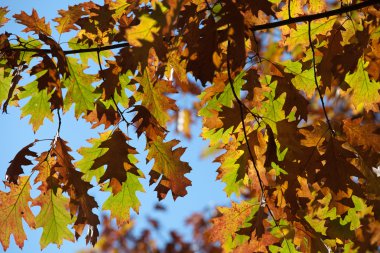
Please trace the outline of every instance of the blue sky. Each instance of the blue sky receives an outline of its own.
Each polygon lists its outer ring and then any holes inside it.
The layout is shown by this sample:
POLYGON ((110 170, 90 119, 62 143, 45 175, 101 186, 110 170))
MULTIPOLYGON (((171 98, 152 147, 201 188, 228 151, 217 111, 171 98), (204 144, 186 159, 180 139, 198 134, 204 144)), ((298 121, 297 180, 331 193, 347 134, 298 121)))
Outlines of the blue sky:
MULTIPOLYGON (((142 182, 147 193, 138 194, 141 204, 139 216, 133 215, 136 219, 137 228, 145 227, 146 223, 144 217, 150 216, 159 219, 164 230, 177 229, 185 234, 189 235, 188 227, 185 227, 184 219, 194 212, 198 211, 203 212, 208 208, 217 204, 228 204, 223 188, 223 184, 215 181, 216 171, 218 164, 212 163, 213 157, 200 159, 201 152, 208 144, 199 137, 201 126, 199 118, 193 129, 193 138, 189 141, 176 134, 169 134, 167 140, 176 138, 181 140, 180 146, 188 147, 181 160, 187 161, 193 169, 187 176, 192 182, 192 186, 188 188, 188 195, 183 198, 179 198, 174 202, 170 194, 160 203, 168 208, 166 213, 158 212, 152 209, 158 201, 154 189, 155 185, 148 187, 148 174, 152 164, 145 165, 145 142, 142 136, 139 141, 132 128, 126 133, 134 140, 130 143, 141 153, 138 157, 140 161, 139 168, 143 170, 147 178, 142 182)), ((20 108, 10 107, 7 114, 0 114, 0 131, 1 135, 0 150, 0 168, 3 179, 9 162, 21 148, 37 139, 53 138, 57 128, 57 119, 53 122, 46 120, 43 126, 34 134, 31 127, 28 123, 30 117, 20 118, 20 108)), ((94 137, 98 137, 98 133, 104 131, 103 126, 91 130, 90 125, 83 120, 76 121, 72 109, 62 117, 61 138, 67 141, 74 152, 81 146, 89 146, 86 140, 94 137)), ((57 9, 66 9, 68 5, 78 3, 78 1, 21 0, 2 1, 1 7, 7 6, 10 11, 8 17, 25 10, 29 15, 34 7, 40 16, 45 16, 52 26, 56 24, 50 20, 57 15, 57 9)), ((25 243, 22 252, 36 252, 40 250, 39 241, 43 229, 31 230, 25 226, 28 239, 25 243)), ((72 252, 86 247, 83 235, 76 244, 65 241, 59 250, 54 244, 49 246, 42 252, 72 252)), ((11 21, 0 29, 0 33, 7 31, 28 37, 20 32, 24 28, 11 21)), ((99 186, 90 192, 100 203, 107 195, 98 191, 99 186)), ((47 151, 49 143, 37 143, 33 150, 38 152, 47 151)), ((22 251, 15 244, 12 237, 10 247, 7 252, 17 253, 22 251)), ((33 80, 25 73, 21 83, 25 84, 33 80)), ((186 103, 191 103, 192 99, 181 99, 180 106, 187 107, 186 103)), ((0 183, 0 190, 6 191, 4 184, 0 183)), ((35 197, 40 193, 34 190, 31 197, 35 197)), ((75 152, 71 154, 77 159, 81 157, 75 152)), ((23 170, 28 174, 32 167, 28 167, 23 170)), ((33 208, 34 213, 38 212, 39 208, 33 208)), ((96 71, 97 65, 93 64, 92 68, 96 71)), ((58 38, 58 34, 53 34, 54 39, 58 38)), ((60 42, 68 41, 63 37, 60 42)), ((121 129, 126 130, 123 124, 121 129)))

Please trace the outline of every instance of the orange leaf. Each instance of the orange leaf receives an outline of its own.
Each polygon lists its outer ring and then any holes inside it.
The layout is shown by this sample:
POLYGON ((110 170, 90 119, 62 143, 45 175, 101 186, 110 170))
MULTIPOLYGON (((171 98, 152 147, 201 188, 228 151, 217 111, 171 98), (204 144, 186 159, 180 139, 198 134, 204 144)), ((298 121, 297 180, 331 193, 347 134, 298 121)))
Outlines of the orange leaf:
POLYGON ((78 30, 78 29, 75 25, 76 21, 84 15, 86 14, 86 12, 82 10, 82 6, 83 5, 79 4, 78 5, 70 6, 69 5, 68 10, 59 10, 58 12, 60 16, 54 19, 53 20, 59 24, 56 27, 57 31, 61 34, 73 30, 78 30))
POLYGON ((23 218, 31 228, 35 228, 35 218, 30 208, 28 203, 32 200, 30 196, 30 190, 29 177, 25 176, 19 178, 19 185, 12 183, 6 183, 7 186, 11 188, 9 192, 4 192, 0 191, 0 225, 2 229, 0 231, 0 241, 2 245, 5 251, 9 246, 9 242, 10 236, 12 234, 14 238, 17 245, 22 248, 26 239, 26 235, 22 223, 23 218))
POLYGON ((50 25, 49 23, 45 23, 45 18, 39 18, 37 11, 34 8, 31 15, 29 16, 26 12, 22 11, 21 12, 20 14, 16 14, 12 16, 15 18, 17 23, 23 24, 23 25, 27 27, 21 31, 25 32, 29 32, 31 31, 37 34, 51 35, 51 30, 50 25))
POLYGON ((151 176, 150 181, 150 185, 159 181, 155 189, 158 197, 161 200, 165 198, 169 190, 173 191, 172 194, 174 201, 179 196, 184 197, 187 193, 186 187, 191 186, 191 181, 183 175, 190 172, 191 168, 188 163, 180 160, 181 157, 185 150, 186 149, 181 147, 173 149, 179 142, 178 140, 172 140, 168 142, 164 142, 162 137, 157 137, 157 139, 148 143, 147 144, 148 155, 147 156, 147 161, 155 160, 153 167, 149 174, 151 176))

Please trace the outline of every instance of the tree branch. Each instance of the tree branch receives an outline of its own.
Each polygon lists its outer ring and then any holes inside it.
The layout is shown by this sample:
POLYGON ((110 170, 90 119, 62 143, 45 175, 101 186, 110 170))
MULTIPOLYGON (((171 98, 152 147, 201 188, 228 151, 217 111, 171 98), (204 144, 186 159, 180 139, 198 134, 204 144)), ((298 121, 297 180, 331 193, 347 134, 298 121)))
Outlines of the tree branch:
MULTIPOLYGON (((63 54, 67 55, 79 53, 98 52, 103 51, 120 48, 128 47, 131 45, 127 42, 123 42, 125 43, 116 44, 107 46, 97 47, 85 49, 67 50, 63 50, 63 54)), ((12 51, 31 52, 41 53, 39 52, 47 53, 51 53, 52 51, 51 49, 47 49, 27 48, 14 48, 10 47, 12 48, 6 48, 2 50, 7 51, 7 50, 12 51)))
POLYGON ((315 20, 343 14, 349 12, 365 8, 366 7, 372 6, 376 4, 380 4, 380 0, 370 0, 356 4, 345 6, 338 9, 328 11, 321 13, 314 14, 297 17, 269 23, 253 26, 250 31, 256 31, 274 28, 292 24, 294 23, 303 22, 310 22, 315 20))
POLYGON ((231 74, 231 69, 229 61, 230 60, 229 56, 230 42, 228 39, 227 44, 228 42, 227 49, 227 68, 228 80, 235 99, 239 106, 240 111, 240 115, 244 137, 248 151, 251 160, 257 176, 258 178, 259 185, 262 192, 261 195, 264 196, 264 191, 265 191, 263 182, 259 173, 259 171, 256 165, 256 163, 253 152, 249 144, 248 135, 246 130, 244 114, 244 108, 245 108, 243 103, 239 98, 236 92, 233 84, 233 80, 231 74))
MULTIPOLYGON (((269 29, 283 26, 288 25, 295 23, 302 22, 311 22, 311 21, 332 16, 340 15, 349 12, 365 8, 376 4, 380 4, 380 0, 370 0, 356 4, 345 6, 338 9, 333 10, 320 13, 291 18, 279 21, 253 26, 250 31, 256 31, 269 29)), ((128 47, 131 45, 127 42, 107 46, 84 49, 68 50, 63 50, 63 54, 67 55, 79 53, 96 52, 114 49, 128 47)), ((38 52, 51 53, 51 49, 22 48, 17 48, 10 47, 2 50, 5 51, 12 51, 33 52, 40 53, 38 52)))

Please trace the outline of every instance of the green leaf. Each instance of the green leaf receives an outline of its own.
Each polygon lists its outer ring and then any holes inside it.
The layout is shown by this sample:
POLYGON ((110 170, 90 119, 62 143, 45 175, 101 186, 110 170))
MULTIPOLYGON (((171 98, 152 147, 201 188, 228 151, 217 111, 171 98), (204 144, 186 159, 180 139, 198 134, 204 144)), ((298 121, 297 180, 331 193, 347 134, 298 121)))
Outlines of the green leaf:
POLYGON ((65 111, 69 110, 72 104, 75 104, 75 115, 78 119, 80 115, 87 112, 87 110, 93 110, 95 107, 95 103, 96 99, 101 95, 94 93, 94 88, 91 84, 96 81, 95 76, 88 74, 83 72, 88 68, 83 65, 78 63, 78 60, 74 58, 68 57, 68 62, 69 70, 71 75, 64 80, 64 85, 68 90, 64 100, 64 105, 65 111))
MULTIPOLYGON (((70 48, 74 50, 80 50, 84 49, 95 48, 100 45, 95 44, 90 47, 86 44, 81 44, 83 43, 78 42, 79 38, 73 37, 68 43, 70 48)), ((89 62, 90 58, 94 63, 98 64, 98 57, 97 52, 86 52, 88 53, 83 53, 79 54, 80 59, 83 65, 87 66, 89 62)), ((102 64, 103 62, 103 57, 108 58, 112 58, 113 54, 111 50, 105 50, 100 52, 100 59, 102 64)))
POLYGON ((275 245, 270 245, 269 248, 270 252, 275 253, 294 253, 301 252, 296 250, 295 246, 291 240, 284 239, 282 242, 281 247, 279 247, 275 245))
POLYGON ((169 109, 174 110, 178 110, 174 100, 166 96, 165 94, 170 93, 175 93, 176 89, 172 86, 170 82, 163 80, 152 80, 149 75, 148 70, 145 70, 142 76, 135 77, 135 80, 140 83, 141 86, 139 90, 141 92, 135 94, 136 100, 142 100, 142 105, 146 107, 157 120, 161 126, 165 127, 170 118, 168 111, 169 109))
POLYGON ((278 176, 281 174, 289 175, 288 174, 288 173, 280 167, 280 166, 273 162, 271 162, 271 165, 272 167, 275 171, 275 175, 278 176))
POLYGON ((132 26, 131 27, 131 28, 126 31, 125 37, 128 42, 133 46, 139 47, 143 45, 139 42, 143 40, 150 42, 154 42, 154 37, 153 35, 157 33, 160 29, 157 25, 157 21, 154 19, 148 14, 144 14, 139 17, 140 22, 138 25, 132 26))
MULTIPOLYGON (((285 113, 282 109, 285 102, 286 93, 281 95, 276 99, 275 98, 275 90, 277 85, 277 81, 274 81, 267 86, 272 89, 268 92, 263 92, 264 96, 268 99, 267 100, 262 102, 262 106, 259 108, 253 108, 253 112, 257 114, 262 116, 266 124, 269 125, 274 132, 275 133, 277 132, 276 123, 277 122, 282 120, 285 119, 285 113)), ((270 77, 266 76, 264 82, 264 83, 269 82, 270 78, 270 77)), ((290 114, 289 117, 291 116, 290 114)))
POLYGON ((110 137, 113 131, 106 131, 108 132, 101 133, 99 138, 92 138, 87 141, 93 145, 90 147, 81 147, 78 151, 79 154, 82 155, 82 159, 75 163, 75 165, 80 171, 84 173, 82 178, 87 181, 90 182, 93 177, 95 177, 97 182, 101 179, 100 178, 104 173, 104 166, 95 169, 91 169, 94 163, 95 159, 103 155, 107 152, 108 148, 103 148, 99 146, 110 137))
MULTIPOLYGON (((25 46, 26 44, 28 48, 31 48, 38 49, 42 47, 42 43, 34 38, 30 36, 28 36, 28 39, 19 38, 19 40, 21 43, 21 45, 15 44, 16 45, 12 45, 12 47, 17 48, 25 48, 25 46)), ((25 51, 27 52, 22 51, 20 54, 21 58, 20 57, 19 63, 23 61, 29 64, 31 60, 35 57, 35 52, 31 52, 25 51)))
POLYGON ((7 99, 9 90, 11 85, 12 79, 13 77, 9 75, 6 75, 5 69, 4 68, 0 68, 0 106, 2 105, 3 101, 5 101, 7 99))
MULTIPOLYGON (((229 148, 226 153, 216 158, 215 161, 221 163, 220 167, 218 169, 218 175, 217 179, 219 179, 226 184, 224 190, 229 198, 234 192, 238 197, 240 194, 240 189, 243 185, 244 177, 239 176, 240 167, 247 165, 243 164, 240 164, 237 162, 240 157, 245 155, 243 150, 236 150, 236 148, 229 148)), ((243 159, 244 162, 247 159, 243 159)))
POLYGON ((36 218, 36 228, 42 227, 43 229, 42 235, 40 239, 41 250, 45 248, 48 244, 52 243, 57 244, 58 248, 62 244, 64 239, 69 241, 74 242, 74 237, 73 233, 69 230, 67 226, 75 221, 70 217, 70 213, 67 209, 70 200, 62 195, 62 191, 59 187, 55 195, 52 189, 45 192, 35 199, 33 201, 33 206, 37 205, 41 207, 41 211, 39 213, 36 218))
MULTIPOLYGON (((112 194, 104 203, 102 209, 111 211, 111 218, 116 218, 116 223, 120 226, 128 222, 130 218, 130 207, 137 213, 139 213, 140 202, 136 195, 136 191, 145 192, 143 187, 139 180, 138 176, 131 173, 127 172, 127 177, 126 181, 122 185, 121 191, 116 194, 112 194)), ((112 191, 112 187, 108 187, 107 191, 112 191)))
POLYGON ((227 144, 229 142, 230 136, 233 130, 233 127, 230 127, 230 128, 224 131, 224 129, 222 128, 218 130, 214 129, 210 129, 204 128, 202 130, 202 137, 210 141, 209 146, 212 147, 216 147, 221 143, 227 144))
POLYGON ((352 102, 356 109, 360 111, 364 108, 364 109, 368 111, 370 110, 377 111, 378 107, 377 103, 380 103, 380 96, 379 91, 380 87, 380 83, 370 79, 367 71, 365 70, 369 64, 369 62, 364 62, 362 57, 358 62, 357 68, 355 72, 351 74, 346 74, 345 80, 349 85, 351 87, 348 91, 352 93, 352 102))
MULTIPOLYGON (((314 81, 314 73, 313 68, 308 69, 303 71, 302 69, 302 65, 300 62, 296 61, 286 61, 281 64, 286 67, 285 70, 286 73, 290 73, 296 76, 291 80, 291 81, 295 88, 299 90, 304 91, 308 98, 310 98, 313 96, 316 87, 314 81)), ((319 83, 321 77, 319 76, 318 75, 317 79, 319 83)))
MULTIPOLYGON (((225 87, 223 92, 219 95, 217 100, 223 105, 231 108, 232 106, 233 108, 233 101, 235 101, 235 96, 234 98, 233 90, 230 84, 228 83, 229 84, 225 87)), ((241 71, 235 78, 233 82, 233 86, 236 93, 239 99, 240 99, 240 93, 241 89, 245 82, 245 80, 243 78, 247 72, 241 71)))
POLYGON ((353 204, 354 202, 354 207, 349 209, 346 216, 342 219, 340 220, 340 224, 343 225, 350 223, 350 230, 354 230, 359 228, 361 226, 360 219, 369 214, 372 214, 372 206, 367 206, 364 201, 364 200, 354 195, 352 197, 353 204))
POLYGON ((326 235, 327 227, 325 226, 326 220, 322 220, 317 218, 313 218, 310 216, 305 216, 305 220, 312 226, 315 231, 322 234, 322 235, 326 235))
MULTIPOLYGON (((285 44, 289 47, 288 49, 290 53, 297 45, 301 45, 305 48, 309 45, 308 28, 308 24, 306 23, 300 23, 299 25, 298 23, 296 29, 290 29, 289 37, 286 39, 285 44)), ((336 22, 336 18, 334 17, 327 20, 325 19, 321 19, 312 21, 311 26, 311 37, 313 40, 317 37, 315 36, 320 34, 324 35, 331 31, 335 22, 336 22)))
POLYGON ((37 80, 32 82, 22 88, 25 89, 17 96, 21 99, 31 96, 30 100, 21 108, 21 117, 26 117, 24 116, 30 115, 31 117, 29 121, 33 128, 33 131, 36 132, 43 123, 45 118, 47 118, 52 121, 53 119, 53 115, 51 111, 50 106, 49 100, 52 94, 48 94, 47 89, 40 90, 39 92, 37 80))

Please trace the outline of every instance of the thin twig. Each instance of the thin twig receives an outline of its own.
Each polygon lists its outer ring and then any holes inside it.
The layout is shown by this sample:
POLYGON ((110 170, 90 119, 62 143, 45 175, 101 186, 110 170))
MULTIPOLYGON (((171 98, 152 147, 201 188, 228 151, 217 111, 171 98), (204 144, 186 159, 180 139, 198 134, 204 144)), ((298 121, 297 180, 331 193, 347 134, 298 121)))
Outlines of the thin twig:
POLYGON ((62 121, 59 109, 57 109, 58 122, 58 126, 57 131, 55 137, 53 141, 53 145, 55 144, 57 140, 60 135, 60 133, 62 121))
POLYGON ((336 135, 331 125, 325 106, 322 93, 319 87, 317 77, 316 69, 315 56, 315 52, 314 47, 312 42, 311 33, 311 21, 309 21, 308 24, 308 32, 309 44, 312 51, 312 55, 313 71, 315 85, 318 92, 321 103, 326 120, 332 136, 336 135))
POLYGON ((240 108, 240 115, 244 136, 244 140, 245 138, 247 148, 255 170, 259 182, 260 188, 262 192, 262 195, 264 195, 264 188, 262 180, 258 170, 254 156, 249 144, 246 128, 245 124, 244 111, 245 107, 244 105, 237 95, 237 94, 233 85, 233 82, 231 74, 231 69, 229 61, 229 56, 230 42, 228 39, 227 52, 227 72, 229 81, 233 95, 240 108))
MULTIPOLYGON (((131 123, 126 120, 124 116, 122 111, 120 109, 114 98, 114 96, 112 93, 111 98, 116 108, 118 113, 122 119, 127 125, 127 128, 131 123)), ((99 50, 97 52, 97 58, 100 71, 104 71, 103 70, 101 63, 100 56, 100 52, 102 51, 100 47, 99 50)), ((104 77, 102 75, 102 80, 105 81, 104 77)))
MULTIPOLYGON (((253 32, 253 38, 256 45, 256 55, 260 63, 262 62, 262 58, 260 54, 260 50, 258 40, 257 40, 255 32, 253 32)), ((267 208, 269 213, 273 220, 276 226, 276 227, 280 227, 280 226, 271 209, 267 202, 265 200, 265 195, 264 198, 265 203, 264 203, 267 208)), ((290 250, 290 247, 286 239, 285 240, 286 244, 288 249, 290 250)), ((284 237, 285 239, 285 234, 280 230, 284 237)), ((265 76, 265 80, 267 83, 267 79, 265 76)), ((268 86, 268 83, 267 84, 268 86)))
MULTIPOLYGON (((80 49, 72 50, 63 50, 63 53, 66 55, 74 54, 79 53, 83 53, 96 52, 109 50, 127 47, 128 47, 131 45, 127 42, 123 43, 106 46, 93 48, 80 49)), ((2 50, 7 51, 7 50, 14 51, 33 52, 34 52, 41 53, 39 52, 47 53, 51 53, 52 51, 51 49, 47 49, 29 48, 14 48, 10 47, 12 48, 6 48, 2 50)))

